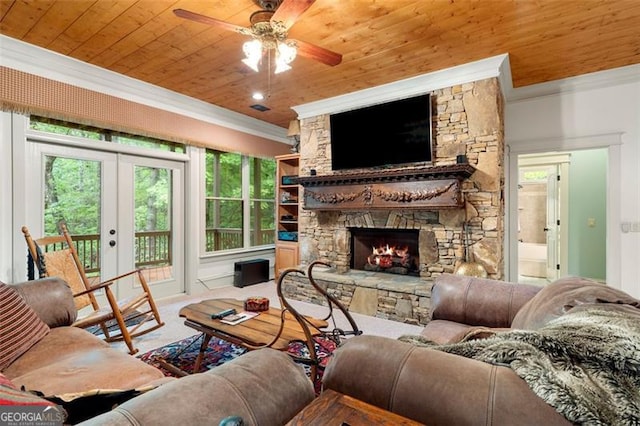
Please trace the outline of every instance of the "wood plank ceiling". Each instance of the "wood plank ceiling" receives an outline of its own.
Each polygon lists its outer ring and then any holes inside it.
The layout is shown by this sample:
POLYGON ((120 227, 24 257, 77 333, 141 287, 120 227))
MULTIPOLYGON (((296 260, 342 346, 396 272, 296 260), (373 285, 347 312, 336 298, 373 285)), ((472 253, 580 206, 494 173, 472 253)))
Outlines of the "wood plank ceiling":
POLYGON ((514 87, 520 87, 607 69, 640 63, 640 0, 318 0, 301 16, 288 33, 290 37, 312 43, 342 54, 343 62, 334 68, 300 56, 292 64, 293 70, 274 76, 264 71, 255 73, 242 64, 242 45, 248 36, 175 17, 172 10, 182 8, 248 28, 250 14, 260 7, 251 0, 2 0, 0 8, 0 33, 141 80, 284 127, 296 116, 290 107, 505 53, 509 53, 514 87), (252 91, 266 91, 269 86, 271 95, 262 102, 270 111, 260 112, 250 108, 252 91))

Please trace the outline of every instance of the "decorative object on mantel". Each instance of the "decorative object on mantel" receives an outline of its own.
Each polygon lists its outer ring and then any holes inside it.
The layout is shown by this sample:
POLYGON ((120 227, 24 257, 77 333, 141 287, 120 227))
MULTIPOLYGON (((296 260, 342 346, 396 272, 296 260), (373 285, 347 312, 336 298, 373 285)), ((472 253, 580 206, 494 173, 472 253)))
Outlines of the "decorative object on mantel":
POLYGON ((287 135, 293 142, 291 150, 292 153, 296 153, 299 151, 300 137, 300 125, 299 120, 291 120, 289 124, 287 135))
POLYGON ((463 244, 465 257, 465 261, 460 263, 457 268, 455 272, 457 275, 474 276, 472 277, 486 278, 488 275, 486 270, 483 265, 475 261, 471 253, 471 246, 469 237, 468 224, 464 222, 463 226, 463 230, 464 240, 463 244))
POLYGON ((304 209, 329 210, 411 208, 461 208, 464 202, 461 190, 461 181, 473 174, 475 168, 467 163, 448 166, 436 166, 411 169, 396 169, 374 170, 355 173, 342 173, 330 175, 299 177, 297 182, 304 187, 304 209))

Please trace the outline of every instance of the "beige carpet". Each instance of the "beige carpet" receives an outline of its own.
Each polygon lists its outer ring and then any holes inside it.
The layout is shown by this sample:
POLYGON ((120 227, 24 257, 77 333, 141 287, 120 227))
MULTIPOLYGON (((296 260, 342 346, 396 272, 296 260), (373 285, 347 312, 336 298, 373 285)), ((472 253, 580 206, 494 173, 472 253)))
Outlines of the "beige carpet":
MULTIPOLYGON (((205 299, 218 298, 234 298, 242 300, 251 296, 260 296, 269 298, 271 306, 280 307, 275 284, 273 281, 257 284, 241 288, 230 286, 218 288, 197 296, 190 296, 180 295, 156 301, 162 318, 166 325, 152 332, 134 339, 134 346, 139 349, 138 355, 159 347, 195 334, 195 330, 184 325, 184 319, 178 316, 179 310, 185 305, 198 302, 205 299)), ((384 336, 396 338, 404 334, 419 334, 423 327, 353 313, 352 316, 364 334, 384 336)), ((289 301, 302 314, 318 317, 325 317, 328 311, 326 307, 298 301, 289 301)), ((341 315, 334 310, 338 328, 349 329, 348 323, 341 315)), ((112 346, 121 350, 127 352, 126 346, 121 342, 113 342, 112 346)))

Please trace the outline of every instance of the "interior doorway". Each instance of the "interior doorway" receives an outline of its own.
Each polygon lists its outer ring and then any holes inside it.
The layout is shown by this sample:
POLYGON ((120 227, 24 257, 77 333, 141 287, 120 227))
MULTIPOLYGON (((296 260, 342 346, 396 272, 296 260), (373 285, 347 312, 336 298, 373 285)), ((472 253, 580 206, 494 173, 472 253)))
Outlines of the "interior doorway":
POLYGON ((567 250, 561 243, 561 218, 568 206, 561 204, 561 199, 560 183, 562 175, 567 185, 568 175, 563 171, 568 163, 570 156, 566 155, 537 155, 533 156, 523 156, 519 159, 518 180, 518 270, 522 281, 545 284, 558 278, 561 273, 560 269, 562 264, 560 257, 567 250))
POLYGON ((517 225, 518 281, 543 285, 564 276, 573 275, 600 280, 606 280, 606 209, 607 149, 588 150, 518 155, 517 225))

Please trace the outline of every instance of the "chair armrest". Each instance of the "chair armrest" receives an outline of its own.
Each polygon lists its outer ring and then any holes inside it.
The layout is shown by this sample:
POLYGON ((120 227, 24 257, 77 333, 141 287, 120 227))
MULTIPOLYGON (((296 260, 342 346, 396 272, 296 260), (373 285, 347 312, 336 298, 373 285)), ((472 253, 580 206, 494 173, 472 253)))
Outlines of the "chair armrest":
POLYGON ((93 285, 92 284, 90 288, 83 291, 78 292, 74 294, 74 297, 76 297, 90 293, 97 291, 97 290, 106 289, 116 282, 112 280, 101 283, 93 285))
POLYGON ((77 310, 74 301, 73 294, 69 286, 64 280, 54 277, 50 277, 10 285, 17 291, 40 318, 44 322, 51 328, 63 326, 70 326, 77 319, 77 310))
POLYGON ((93 292, 98 290, 103 289, 107 290, 108 287, 112 285, 117 281, 128 276, 138 273, 140 273, 141 269, 135 269, 137 270, 130 271, 99 283, 91 286, 89 289, 76 293, 75 294, 76 297, 93 292))
POLYGON ((497 425, 570 425, 567 420, 531 391, 526 382, 517 376, 510 368, 493 365, 432 349, 424 348, 380 336, 363 335, 351 338, 335 351, 323 377, 323 389, 330 389, 428 425, 476 425, 480 424, 497 425))
POLYGON ((497 328, 510 328, 513 319, 521 307, 542 289, 538 286, 449 274, 442 274, 436 278, 431 295, 431 320, 445 320, 470 325, 497 328))
POLYGON ((230 416, 241 416, 245 425, 284 425, 315 398, 313 387, 301 366, 295 364, 289 356, 283 352, 267 348, 249 352, 231 361, 204 373, 187 376, 168 383, 128 401, 109 412, 89 420, 82 425, 157 425, 161 424, 174 425, 209 425, 216 426, 224 419, 230 416))
POLYGON ((141 273, 142 269, 137 269, 130 271, 104 281, 97 285, 101 285, 103 286, 114 282, 131 275, 141 273))

